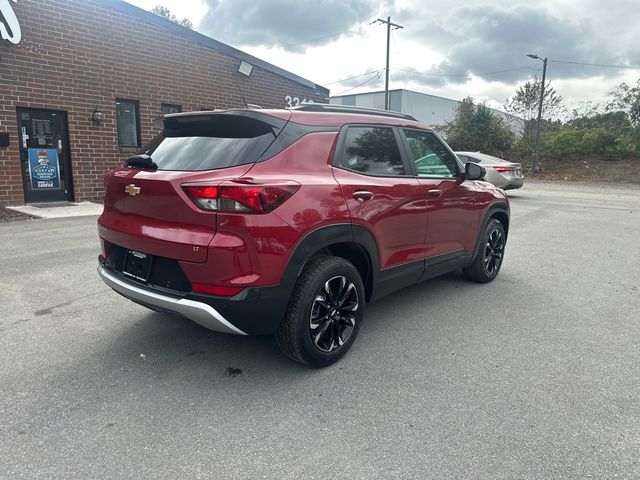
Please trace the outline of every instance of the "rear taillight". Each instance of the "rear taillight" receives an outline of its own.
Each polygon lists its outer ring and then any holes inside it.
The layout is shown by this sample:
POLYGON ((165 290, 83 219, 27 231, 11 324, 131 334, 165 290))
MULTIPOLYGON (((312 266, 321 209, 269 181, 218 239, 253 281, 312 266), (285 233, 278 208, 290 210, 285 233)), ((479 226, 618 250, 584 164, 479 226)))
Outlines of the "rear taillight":
POLYGON ((286 201, 299 189, 300 185, 292 182, 273 184, 225 184, 218 186, 194 185, 183 185, 182 187, 196 205, 205 210, 227 212, 262 213, 270 212, 286 201))
POLYGON ((218 210, 219 188, 214 186, 182 186, 185 191, 196 205, 205 210, 218 210))
POLYGON ((513 167, 500 166, 497 166, 493 167, 495 171, 500 172, 512 172, 516 169, 513 167))

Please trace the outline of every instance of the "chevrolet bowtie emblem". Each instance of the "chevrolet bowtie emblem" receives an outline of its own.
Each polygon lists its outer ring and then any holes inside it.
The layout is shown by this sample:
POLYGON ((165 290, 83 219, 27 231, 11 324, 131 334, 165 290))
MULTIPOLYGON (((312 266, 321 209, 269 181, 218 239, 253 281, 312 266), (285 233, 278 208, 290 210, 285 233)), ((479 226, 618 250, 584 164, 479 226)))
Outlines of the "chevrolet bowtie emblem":
POLYGON ((125 187, 125 193, 129 194, 130 196, 134 196, 139 194, 141 190, 141 187, 139 187, 134 184, 130 184, 125 187))

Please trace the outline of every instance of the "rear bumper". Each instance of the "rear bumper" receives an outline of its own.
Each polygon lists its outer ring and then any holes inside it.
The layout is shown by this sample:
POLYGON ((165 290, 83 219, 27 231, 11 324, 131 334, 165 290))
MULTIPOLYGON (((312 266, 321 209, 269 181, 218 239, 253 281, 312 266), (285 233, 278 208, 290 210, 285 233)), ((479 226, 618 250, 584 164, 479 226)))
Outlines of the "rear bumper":
POLYGON ((119 278, 100 265, 97 272, 105 283, 118 293, 135 302, 150 308, 177 314, 187 318, 211 330, 226 333, 246 335, 246 333, 232 324, 210 305, 206 303, 186 298, 176 298, 133 285, 119 278))
POLYGON ((522 187, 524 183, 524 178, 515 178, 509 180, 503 185, 500 187, 504 190, 513 189, 517 189, 522 187))

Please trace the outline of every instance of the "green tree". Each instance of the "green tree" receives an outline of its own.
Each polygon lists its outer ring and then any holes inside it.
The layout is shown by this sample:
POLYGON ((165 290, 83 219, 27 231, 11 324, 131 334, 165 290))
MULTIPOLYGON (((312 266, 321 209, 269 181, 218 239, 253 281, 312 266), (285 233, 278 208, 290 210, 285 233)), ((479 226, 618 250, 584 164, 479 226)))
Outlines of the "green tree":
POLYGON ((633 140, 634 128, 627 113, 623 111, 613 111, 601 113, 596 110, 591 110, 584 114, 572 119, 552 131, 548 130, 542 141, 542 150, 547 158, 562 160, 578 158, 598 157, 603 160, 613 160, 631 156, 638 152, 633 140))
POLYGON ((193 30, 193 25, 191 21, 187 18, 179 19, 166 7, 161 5, 157 5, 150 10, 152 14, 153 13, 157 15, 167 19, 191 30, 193 30))
POLYGON ((640 79, 638 79, 635 86, 631 86, 624 82, 619 85, 610 92, 610 96, 613 97, 607 106, 607 110, 610 111, 618 109, 625 111, 629 116, 629 118, 635 128, 640 127, 640 79))
POLYGON ((620 110, 627 114, 633 127, 633 132, 630 136, 636 149, 640 149, 640 79, 638 79, 634 87, 623 82, 610 92, 612 99, 605 108, 609 111, 620 110))
MULTIPOLYGON (((527 144, 532 146, 539 106, 540 98, 540 94, 542 83, 540 79, 534 76, 534 79, 526 82, 518 88, 513 96, 509 98, 505 104, 505 111, 510 114, 523 119, 523 138, 527 144)), ((556 117, 564 113, 563 99, 551 85, 550 82, 546 82, 543 102, 542 115, 542 119, 556 117)))
POLYGON ((542 146, 546 156, 559 160, 564 159, 573 159, 580 155, 582 151, 582 135, 575 127, 569 126, 562 126, 560 130, 549 135, 542 140, 542 146))
POLYGON ((489 154, 502 155, 513 147, 515 136, 502 119, 493 113, 489 108, 482 104, 476 105, 471 97, 463 99, 457 109, 454 119, 445 125, 442 132, 450 146, 455 150, 466 150, 481 151, 489 154))
POLYGON ((448 122, 442 130, 442 132, 450 146, 457 150, 463 150, 467 145, 471 145, 475 143, 475 129, 473 124, 473 120, 475 109, 474 101, 470 96, 461 101, 457 108, 455 116, 452 122, 448 122))

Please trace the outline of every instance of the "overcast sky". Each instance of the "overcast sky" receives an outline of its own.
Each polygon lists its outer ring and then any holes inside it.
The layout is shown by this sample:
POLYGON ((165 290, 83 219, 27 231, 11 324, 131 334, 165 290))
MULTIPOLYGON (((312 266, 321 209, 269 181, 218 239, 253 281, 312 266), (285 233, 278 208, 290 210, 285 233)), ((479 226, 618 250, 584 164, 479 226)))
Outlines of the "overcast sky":
POLYGON ((377 18, 391 16, 393 22, 405 26, 391 34, 391 88, 406 88, 455 99, 470 96, 498 109, 521 83, 541 73, 541 62, 526 57, 527 52, 549 57, 547 76, 571 109, 585 101, 602 102, 611 88, 623 81, 635 83, 640 76, 640 69, 605 68, 557 62, 569 62, 640 66, 640 0, 543 0, 525 2, 501 0, 433 0, 426 2, 394 0, 128 0, 133 4, 149 9, 158 4, 166 5, 176 16, 189 18, 198 31, 256 56, 331 89, 331 95, 384 89, 384 74, 362 74, 384 70, 385 65, 386 27, 370 23, 377 18))

